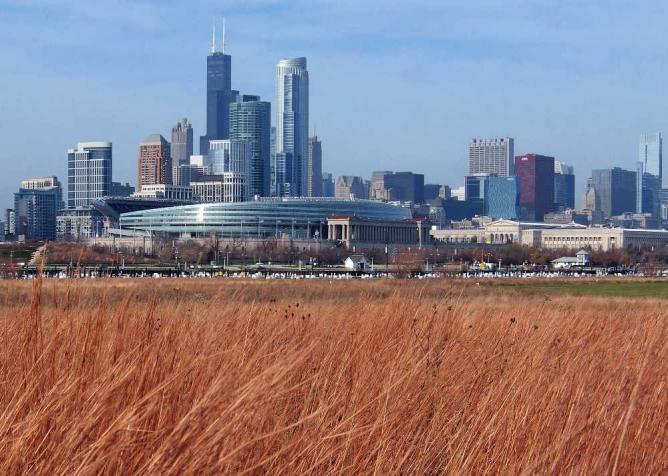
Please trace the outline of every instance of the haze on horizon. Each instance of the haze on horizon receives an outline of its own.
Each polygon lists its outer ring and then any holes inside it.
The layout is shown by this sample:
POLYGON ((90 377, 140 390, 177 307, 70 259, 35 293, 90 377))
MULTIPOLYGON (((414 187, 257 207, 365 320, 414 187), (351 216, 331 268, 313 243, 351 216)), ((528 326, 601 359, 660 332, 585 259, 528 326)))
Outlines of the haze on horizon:
POLYGON ((409 5, 402 1, 265 0, 197 1, 117 0, 0 0, 0 97, 3 146, 0 150, 0 208, 11 207, 21 179, 53 174, 66 184, 66 150, 82 140, 108 140, 114 143, 114 180, 136 184, 137 145, 150 133, 159 132, 168 138, 172 124, 185 115, 193 124, 196 138, 204 132, 205 92, 205 63, 213 21, 227 21, 227 50, 232 56, 232 88, 274 102, 275 65, 281 57, 307 56, 310 71, 311 125, 323 140, 323 171, 369 176, 373 170, 409 170, 425 174, 425 181, 460 186, 467 169, 467 144, 471 137, 514 136, 516 154, 532 152, 551 155, 576 167, 576 200, 579 204, 590 169, 617 166, 634 170, 640 133, 658 131, 668 133, 668 97, 665 92, 668 59, 666 26, 668 4, 657 0, 636 2, 517 0, 416 0, 409 5))

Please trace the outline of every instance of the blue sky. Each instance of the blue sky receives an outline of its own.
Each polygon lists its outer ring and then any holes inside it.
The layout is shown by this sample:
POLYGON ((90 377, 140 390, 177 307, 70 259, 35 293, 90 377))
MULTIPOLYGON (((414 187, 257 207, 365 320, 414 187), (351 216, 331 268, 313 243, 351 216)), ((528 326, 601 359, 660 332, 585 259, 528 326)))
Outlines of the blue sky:
POLYGON ((641 132, 668 131, 668 32, 668 3, 664 1, 484 0, 303 0, 159 1, 137 0, 0 0, 0 128, 3 142, 0 152, 0 208, 11 206, 13 192, 24 177, 55 174, 66 180, 66 149, 84 140, 111 140, 114 144, 114 180, 136 182, 137 145, 148 133, 159 132, 168 137, 171 126, 181 115, 190 118, 198 137, 204 128, 205 62, 213 20, 227 19, 227 50, 233 57, 233 88, 274 101, 274 67, 280 57, 307 56, 311 81, 311 123, 323 140, 323 169, 332 173, 369 176, 373 169, 408 170, 425 173, 426 181, 460 185, 466 172, 467 142, 472 137, 514 136, 517 154, 532 152, 552 155, 576 167, 578 202, 591 169, 615 165, 633 169, 641 132))

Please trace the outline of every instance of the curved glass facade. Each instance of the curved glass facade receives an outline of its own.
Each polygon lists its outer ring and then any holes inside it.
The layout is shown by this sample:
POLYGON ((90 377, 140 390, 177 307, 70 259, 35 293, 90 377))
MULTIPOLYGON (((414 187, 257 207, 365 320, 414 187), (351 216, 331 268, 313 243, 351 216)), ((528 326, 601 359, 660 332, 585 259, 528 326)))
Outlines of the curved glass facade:
POLYGON ((262 238, 287 235, 297 238, 327 238, 327 218, 334 215, 354 216, 362 219, 373 220, 399 221, 411 218, 411 210, 381 202, 365 200, 340 200, 328 198, 286 198, 268 199, 231 203, 210 203, 163 208, 124 213, 120 217, 120 229, 140 231, 198 236, 204 236, 214 233, 223 237, 245 236, 262 238))

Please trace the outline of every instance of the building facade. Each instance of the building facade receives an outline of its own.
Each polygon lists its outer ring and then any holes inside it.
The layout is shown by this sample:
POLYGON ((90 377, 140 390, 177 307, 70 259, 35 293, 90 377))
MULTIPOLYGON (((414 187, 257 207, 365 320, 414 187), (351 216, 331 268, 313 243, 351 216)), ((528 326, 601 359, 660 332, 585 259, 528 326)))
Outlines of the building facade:
POLYGON ((189 163, 189 158, 193 153, 193 129, 187 118, 182 118, 172 127, 171 138, 171 148, 170 148, 172 163, 174 167, 189 163))
POLYGON ((135 191, 135 187, 130 185, 128 182, 124 184, 120 182, 112 182, 110 191, 109 196, 120 197, 128 197, 132 195, 135 191))
POLYGON ((406 247, 413 246, 417 248, 431 244, 430 232, 431 224, 428 220, 415 219, 395 220, 366 220, 354 216, 334 215, 327 219, 328 235, 330 240, 342 242, 346 247, 351 248, 356 246, 365 247, 376 245, 402 245, 406 247))
POLYGON ((198 202, 207 203, 219 202, 226 203, 230 203, 246 201, 249 198, 247 192, 248 188, 246 175, 233 172, 226 172, 219 175, 207 175, 191 183, 193 199, 198 202))
POLYGON ((593 197, 588 205, 592 205, 606 218, 613 216, 620 215, 626 212, 632 212, 636 210, 637 192, 637 176, 636 172, 625 170, 618 167, 608 169, 596 169, 592 171, 591 183, 589 188, 589 192, 593 197))
POLYGON ((520 192, 520 216, 522 220, 533 221, 542 221, 545 214, 553 210, 554 204, 554 158, 535 154, 528 154, 515 158, 515 175, 519 178, 520 192))
POLYGON ((271 191, 270 131, 271 125, 271 106, 269 102, 260 100, 260 96, 243 95, 240 100, 231 104, 230 109, 230 140, 243 141, 250 144, 251 154, 248 170, 248 184, 250 196, 256 196, 265 197, 270 195, 271 191))
POLYGON ((323 196, 322 187, 322 145, 317 135, 308 138, 307 165, 307 188, 306 195, 309 197, 319 197, 323 196))
POLYGON ((358 176, 338 176, 335 185, 335 198, 342 200, 347 200, 352 198, 363 199, 369 198, 365 195, 366 189, 363 178, 358 176))
POLYGON ((103 197, 110 194, 112 179, 112 142, 83 142, 78 144, 76 148, 68 150, 68 183, 67 208, 71 209, 90 206, 91 200, 103 197))
POLYGON ((520 189, 518 177, 513 176, 489 176, 485 182, 485 190, 484 197, 485 215, 492 218, 497 219, 517 220, 519 218, 520 204, 520 189))
POLYGON ((149 185, 145 185, 142 190, 133 194, 133 197, 148 199, 155 198, 182 201, 188 201, 192 200, 192 190, 190 186, 181 186, 170 184, 153 184, 149 185))
POLYGON ((555 201, 554 210, 572 209, 575 208, 575 179, 573 167, 555 159, 554 182, 554 195, 555 201))
POLYGON ((322 177, 322 196, 325 197, 330 197, 330 198, 335 196, 335 186, 332 174, 323 172, 322 177))
MULTIPOLYGON (((276 156, 281 153, 292 154, 292 173, 286 174, 292 176, 292 182, 289 187, 293 196, 305 196, 307 187, 306 164, 308 149, 309 113, 309 76, 306 57, 297 58, 280 60, 276 69, 276 117, 275 121, 276 133, 276 156)), ((275 183, 281 182, 275 179, 275 183)))
POLYGON ((484 174, 493 174, 501 176, 513 175, 514 171, 514 138, 505 137, 507 138, 489 139, 472 139, 469 144, 469 175, 484 174))
POLYGON ((171 150, 170 144, 161 134, 150 134, 147 139, 139 145, 138 174, 138 192, 141 192, 144 186, 148 185, 163 184, 172 184, 172 173, 171 150))
POLYGON ((58 212, 62 207, 62 189, 56 177, 47 177, 49 178, 34 179, 23 181, 21 187, 18 192, 14 194, 14 231, 16 236, 23 236, 27 239, 43 241, 56 239, 56 219, 58 212))

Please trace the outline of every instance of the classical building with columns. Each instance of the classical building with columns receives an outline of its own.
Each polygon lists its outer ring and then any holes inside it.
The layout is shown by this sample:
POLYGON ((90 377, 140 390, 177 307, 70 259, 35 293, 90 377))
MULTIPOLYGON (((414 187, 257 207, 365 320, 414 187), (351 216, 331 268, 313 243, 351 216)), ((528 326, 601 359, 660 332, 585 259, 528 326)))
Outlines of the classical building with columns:
POLYGON ((333 215, 328 218, 327 222, 329 239, 342 242, 348 247, 354 245, 371 247, 385 244, 400 245, 408 247, 415 246, 420 247, 430 245, 431 241, 430 231, 431 223, 425 219, 387 220, 369 220, 350 215, 333 215))

